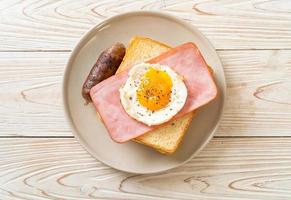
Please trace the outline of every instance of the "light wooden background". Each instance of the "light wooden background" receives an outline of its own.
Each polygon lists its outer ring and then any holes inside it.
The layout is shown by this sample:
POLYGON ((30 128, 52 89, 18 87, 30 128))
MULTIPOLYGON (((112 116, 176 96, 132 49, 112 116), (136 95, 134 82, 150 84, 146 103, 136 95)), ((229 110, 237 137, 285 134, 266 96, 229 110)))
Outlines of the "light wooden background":
POLYGON ((216 1, 206 0, 109 0, 0 0, 0 200, 28 200, 63 199, 67 200, 92 199, 140 199, 153 200, 182 199, 238 200, 255 199, 291 199, 291 0, 255 0, 251 1, 225 0, 216 1), (228 85, 228 93, 225 112, 219 129, 210 144, 194 159, 183 166, 165 173, 154 175, 134 175, 120 172, 104 165, 87 154, 73 137, 64 117, 61 101, 61 84, 64 67, 70 53, 80 36, 94 25, 111 16, 130 10, 156 10, 171 13, 198 27, 211 41, 217 50, 224 66, 228 85))

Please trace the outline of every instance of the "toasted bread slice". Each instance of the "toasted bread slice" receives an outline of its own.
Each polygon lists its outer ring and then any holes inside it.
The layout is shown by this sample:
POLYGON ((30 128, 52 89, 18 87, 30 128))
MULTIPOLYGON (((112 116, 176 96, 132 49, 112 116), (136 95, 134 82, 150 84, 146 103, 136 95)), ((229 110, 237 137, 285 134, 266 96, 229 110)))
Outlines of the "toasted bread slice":
MULTIPOLYGON (((162 153, 171 154, 175 152, 179 145, 186 131, 192 120, 194 113, 193 112, 173 121, 166 125, 160 128, 154 130, 138 137, 133 140, 137 142, 149 146, 162 153)), ((137 63, 143 62, 155 57, 166 51, 170 49, 171 47, 161 43, 153 40, 149 38, 139 37, 134 37, 130 42, 123 60, 117 71, 117 73, 127 69, 128 68, 137 63)))

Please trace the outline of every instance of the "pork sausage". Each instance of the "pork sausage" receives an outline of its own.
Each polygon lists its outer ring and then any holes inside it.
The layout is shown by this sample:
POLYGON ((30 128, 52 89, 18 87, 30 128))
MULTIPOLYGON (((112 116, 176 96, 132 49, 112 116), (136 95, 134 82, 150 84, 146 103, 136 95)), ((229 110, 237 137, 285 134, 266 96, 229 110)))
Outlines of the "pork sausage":
POLYGON ((90 95, 90 91, 93 86, 115 74, 125 54, 125 46, 121 43, 117 43, 105 50, 100 54, 98 59, 97 60, 97 61, 92 68, 83 85, 82 91, 82 95, 84 99, 85 99, 87 103, 92 101, 90 95))

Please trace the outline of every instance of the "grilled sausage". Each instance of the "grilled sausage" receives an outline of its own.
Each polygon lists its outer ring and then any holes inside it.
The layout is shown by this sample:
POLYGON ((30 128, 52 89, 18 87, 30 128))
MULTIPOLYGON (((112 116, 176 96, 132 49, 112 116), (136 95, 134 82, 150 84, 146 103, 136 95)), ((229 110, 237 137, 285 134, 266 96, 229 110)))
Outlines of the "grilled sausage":
POLYGON ((97 61, 92 68, 83 85, 82 91, 82 95, 86 102, 87 103, 92 101, 90 95, 90 91, 93 86, 115 74, 125 54, 125 46, 121 43, 117 43, 105 50, 101 53, 97 61))

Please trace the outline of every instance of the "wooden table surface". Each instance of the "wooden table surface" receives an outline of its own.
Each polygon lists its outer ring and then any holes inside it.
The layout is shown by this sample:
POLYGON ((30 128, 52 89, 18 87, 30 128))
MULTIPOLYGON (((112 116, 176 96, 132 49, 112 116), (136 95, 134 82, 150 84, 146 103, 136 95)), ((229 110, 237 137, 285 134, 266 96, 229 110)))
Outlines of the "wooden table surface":
POLYGON ((214 1, 206 0, 85 0, 0 0, 0 7, 0 200, 28 200, 63 199, 67 200, 94 199, 139 199, 154 200, 183 199, 239 200, 244 199, 291 199, 291 0, 255 0, 251 1, 227 0, 214 1), (167 172, 153 175, 134 175, 114 170, 91 157, 75 140, 65 119, 61 101, 61 86, 64 67, 72 49, 82 35, 91 27, 105 19, 116 14, 132 10, 154 10, 170 13, 196 26, 214 45, 223 63, 226 75, 228 92, 225 111, 219 129, 207 147, 194 159, 183 166, 167 172))

